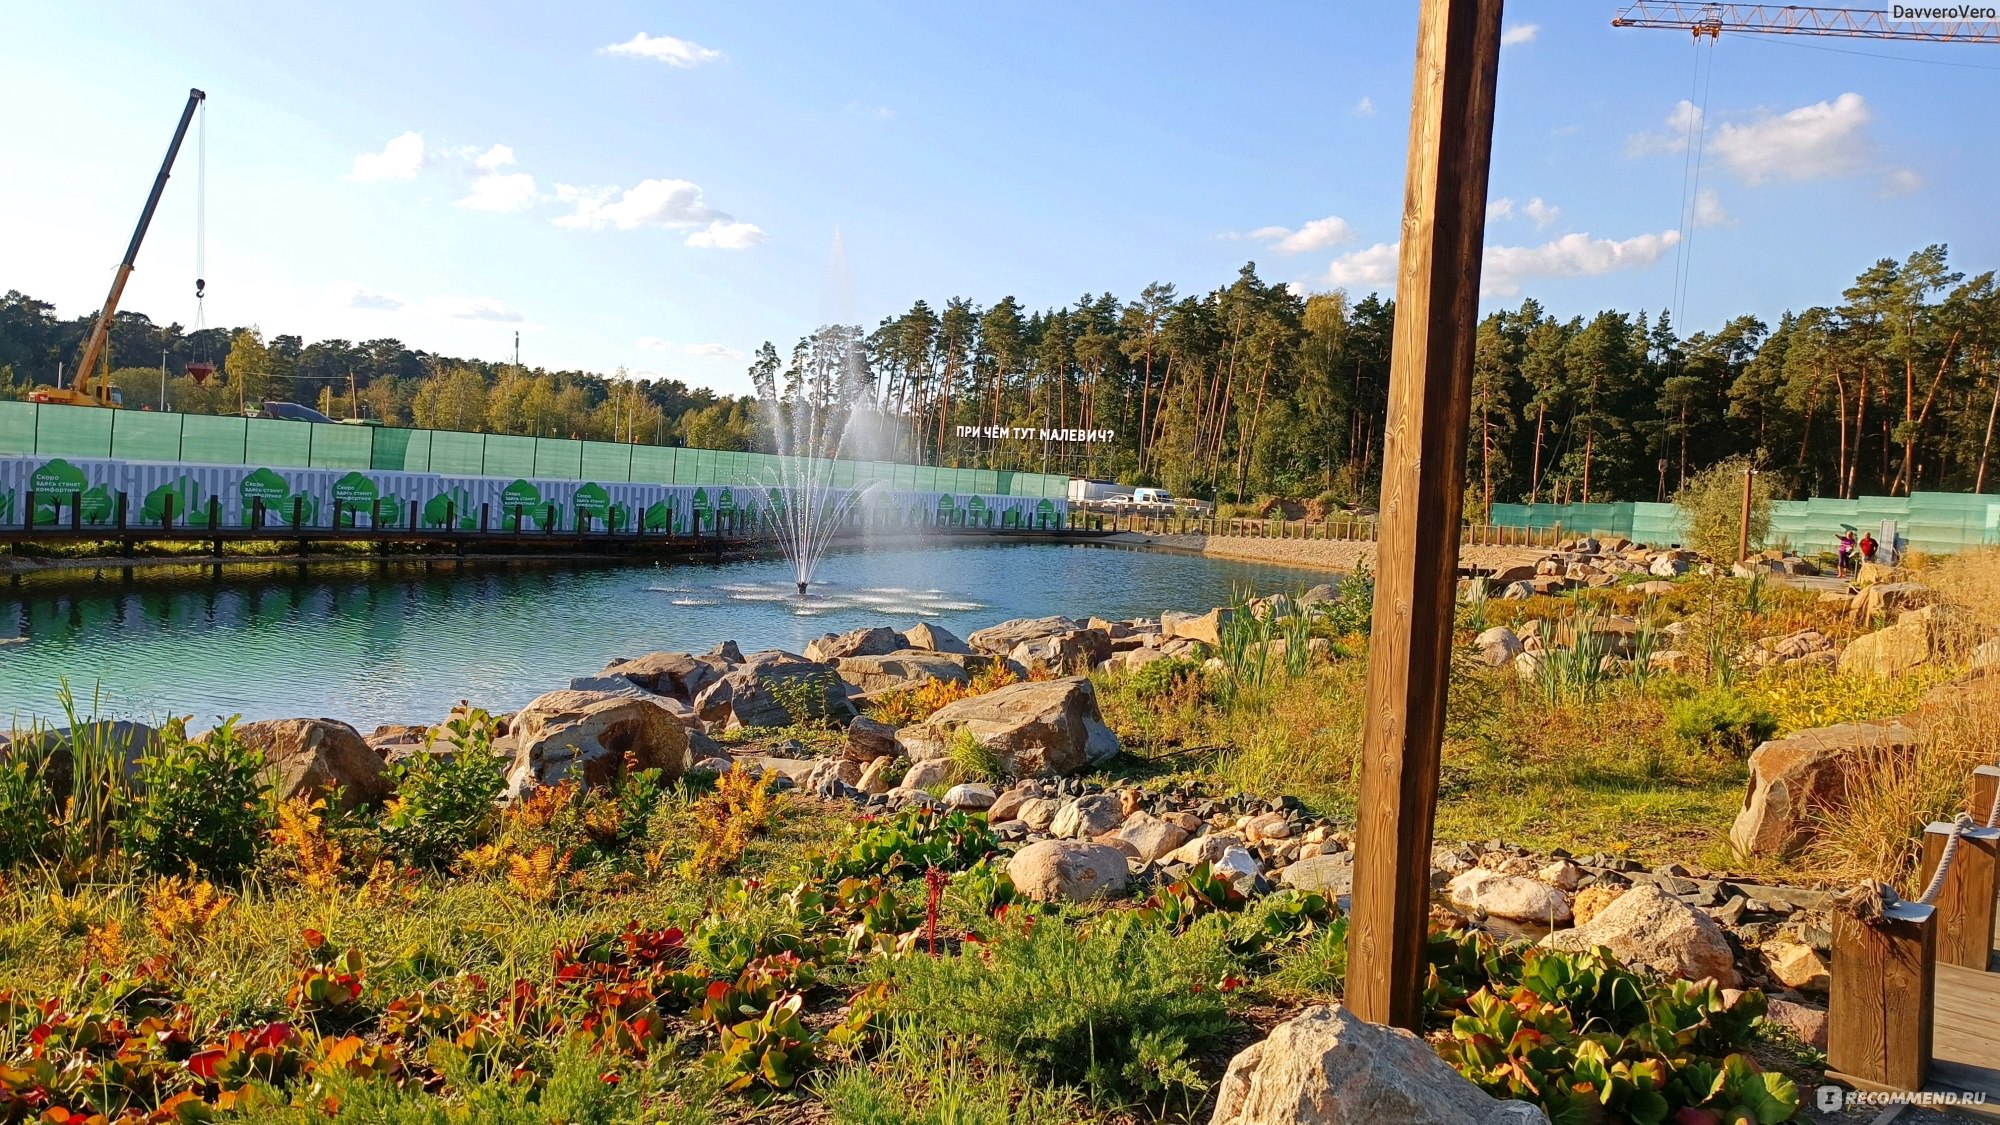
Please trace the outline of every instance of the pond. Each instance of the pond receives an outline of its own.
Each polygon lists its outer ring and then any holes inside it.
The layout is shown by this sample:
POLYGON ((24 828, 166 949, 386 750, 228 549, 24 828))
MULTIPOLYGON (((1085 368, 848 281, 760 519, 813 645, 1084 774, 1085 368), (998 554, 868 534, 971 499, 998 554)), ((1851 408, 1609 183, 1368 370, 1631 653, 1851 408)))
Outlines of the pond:
POLYGON ((1226 605, 1233 593, 1295 591, 1324 579, 1309 571, 1112 547, 1040 544, 862 551, 828 556, 810 597, 796 599, 783 561, 625 565, 390 563, 280 564, 177 568, 169 575, 141 569, 127 582, 114 569, 90 581, 35 574, 0 592, 0 729, 32 717, 56 718, 58 685, 67 680, 80 712, 153 720, 179 713, 204 726, 218 716, 340 718, 366 731, 383 722, 435 722, 459 699, 505 711, 617 659, 658 650, 703 651, 732 638, 747 652, 771 647, 799 652, 817 635, 876 625, 904 627, 926 619, 962 636, 1008 618, 1057 614, 1122 618, 1226 605))

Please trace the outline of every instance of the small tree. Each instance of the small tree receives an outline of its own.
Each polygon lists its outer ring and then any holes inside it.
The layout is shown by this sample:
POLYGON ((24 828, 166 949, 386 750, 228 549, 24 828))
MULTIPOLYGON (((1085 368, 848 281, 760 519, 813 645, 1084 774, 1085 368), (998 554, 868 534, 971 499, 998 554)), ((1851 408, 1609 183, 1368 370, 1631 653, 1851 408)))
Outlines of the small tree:
POLYGON ((1770 530, 1772 505, 1770 482, 1765 475, 1753 472, 1754 466, 1749 458, 1738 457, 1722 461, 1689 477, 1675 495, 1674 502, 1687 546, 1712 562, 1735 562, 1742 528, 1745 475, 1750 474, 1749 546, 1752 551, 1760 549, 1770 530))

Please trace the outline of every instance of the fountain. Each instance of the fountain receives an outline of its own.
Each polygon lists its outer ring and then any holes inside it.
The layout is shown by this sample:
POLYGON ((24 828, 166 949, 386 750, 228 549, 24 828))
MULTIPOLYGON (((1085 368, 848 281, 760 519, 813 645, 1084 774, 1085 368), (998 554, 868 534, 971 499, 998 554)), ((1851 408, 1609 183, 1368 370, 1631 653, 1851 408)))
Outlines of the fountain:
POLYGON ((781 549, 791 566, 799 600, 806 598, 821 556, 875 482, 859 486, 834 484, 836 461, 846 449, 858 421, 867 416, 862 334, 860 328, 836 325, 823 327, 796 349, 781 392, 775 354, 765 354, 751 373, 774 447, 773 468, 754 481, 761 490, 781 549))

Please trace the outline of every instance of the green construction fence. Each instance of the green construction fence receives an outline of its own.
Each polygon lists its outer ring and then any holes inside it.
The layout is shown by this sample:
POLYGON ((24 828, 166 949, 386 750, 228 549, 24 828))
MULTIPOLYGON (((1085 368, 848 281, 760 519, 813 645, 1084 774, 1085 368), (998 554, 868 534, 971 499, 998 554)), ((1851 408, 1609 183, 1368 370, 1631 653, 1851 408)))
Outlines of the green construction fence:
MULTIPOLYGON (((1949 553, 1971 547, 2000 544, 2000 495, 1918 492, 1906 497, 1815 498, 1796 501, 1774 501, 1768 542, 1808 553, 1833 549, 1835 537, 1844 529, 1874 531, 1885 521, 1895 521, 1900 546, 1930 553, 1949 553)), ((1680 543, 1685 531, 1673 504, 1648 502, 1580 504, 1493 504, 1490 524, 1545 529, 1557 527, 1583 534, 1623 537, 1657 547, 1680 543)))
MULTIPOLYGON (((32 455, 208 464, 418 472, 460 475, 668 484, 705 484, 778 479, 781 458, 766 454, 505 435, 139 411, 0 401, 0 455, 32 455)), ((1067 476, 979 469, 958 469, 874 461, 836 460, 831 482, 837 486, 871 483, 906 490, 1067 499, 1067 476)))

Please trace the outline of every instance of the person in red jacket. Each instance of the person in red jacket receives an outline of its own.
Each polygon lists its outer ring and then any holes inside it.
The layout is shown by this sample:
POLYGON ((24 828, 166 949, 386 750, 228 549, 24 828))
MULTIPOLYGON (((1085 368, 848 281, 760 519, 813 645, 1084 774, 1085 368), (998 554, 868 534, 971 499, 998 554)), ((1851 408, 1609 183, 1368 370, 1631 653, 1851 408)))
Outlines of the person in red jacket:
POLYGON ((1871 534, 1864 534, 1859 543, 1860 554, 1863 562, 1871 563, 1875 561, 1878 544, 1871 534))

